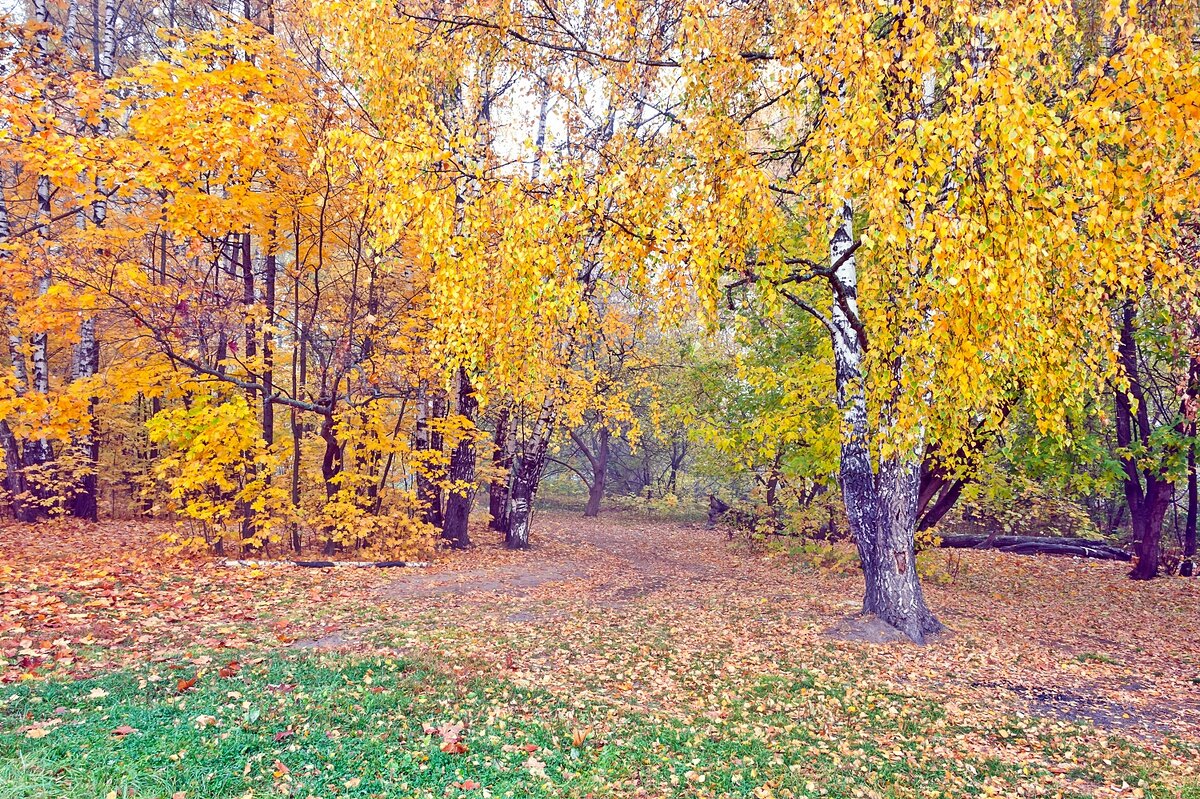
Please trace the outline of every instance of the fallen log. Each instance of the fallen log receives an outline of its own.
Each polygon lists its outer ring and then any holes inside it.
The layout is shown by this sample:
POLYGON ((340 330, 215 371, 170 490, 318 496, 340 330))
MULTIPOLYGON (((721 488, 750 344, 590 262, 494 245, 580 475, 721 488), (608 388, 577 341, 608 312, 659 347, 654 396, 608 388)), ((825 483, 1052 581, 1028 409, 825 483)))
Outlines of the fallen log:
POLYGON ((1014 554, 1031 554, 1060 555, 1107 560, 1129 561, 1133 558, 1129 552, 1099 541, 1077 538, 1002 535, 992 536, 980 534, 949 534, 941 536, 941 548, 964 548, 993 549, 1014 554))
POLYGON ((276 567, 285 566, 311 568, 422 568, 431 565, 426 561, 304 561, 282 560, 230 559, 226 559, 221 564, 227 567, 276 567))

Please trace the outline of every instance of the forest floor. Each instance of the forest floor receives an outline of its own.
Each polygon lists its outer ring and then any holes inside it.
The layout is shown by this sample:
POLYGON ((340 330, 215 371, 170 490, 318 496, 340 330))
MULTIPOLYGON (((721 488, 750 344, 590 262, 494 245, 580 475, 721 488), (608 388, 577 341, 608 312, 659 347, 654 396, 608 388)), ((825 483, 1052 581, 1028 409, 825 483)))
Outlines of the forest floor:
POLYGON ((873 644, 832 635, 859 606, 860 579, 852 566, 813 567, 812 559, 755 551, 700 527, 617 514, 592 521, 556 511, 537 518, 533 551, 507 552, 483 529, 473 550, 445 555, 427 569, 230 568, 167 556, 154 539, 165 527, 130 523, 0 527, 0 757, 0 796, 35 797, 490 797, 802 797, 1115 796, 1200 797, 1200 580, 1127 581, 1124 564, 968 552, 930 552, 931 568, 942 578, 927 588, 929 602, 951 631, 923 648, 906 643, 873 644))

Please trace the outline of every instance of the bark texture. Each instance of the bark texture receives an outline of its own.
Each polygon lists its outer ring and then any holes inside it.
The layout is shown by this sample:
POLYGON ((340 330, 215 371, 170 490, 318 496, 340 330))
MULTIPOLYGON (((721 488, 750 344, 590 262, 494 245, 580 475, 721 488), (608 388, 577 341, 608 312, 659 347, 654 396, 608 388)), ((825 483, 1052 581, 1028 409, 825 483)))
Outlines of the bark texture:
MULTIPOLYGON (((445 514, 441 537, 454 548, 465 548, 470 545, 469 532, 469 519, 475 491, 475 439, 469 432, 456 445, 451 455, 449 470, 450 488, 447 494, 445 514)), ((460 368, 457 378, 457 412, 473 426, 478 407, 471 383, 465 369, 460 368)))
POLYGON ((543 404, 530 439, 514 459, 511 488, 508 506, 509 525, 505 538, 505 546, 511 549, 528 549, 534 500, 547 461, 550 437, 554 418, 555 403, 552 395, 548 395, 543 404))
POLYGON ((941 540, 940 547, 947 548, 993 549, 1014 554, 1036 554, 1059 555, 1108 560, 1130 561, 1133 557, 1126 551, 1099 541, 1075 538, 1001 535, 949 534, 940 536, 941 540))
POLYGON ((867 343, 858 312, 853 211, 849 203, 843 203, 838 215, 838 226, 831 243, 831 280, 834 297, 828 321, 833 344, 837 395, 844 425, 839 476, 849 524, 858 548, 866 583, 862 611, 876 616, 920 644, 943 627, 927 606, 916 571, 914 542, 922 453, 916 451, 909 457, 893 457, 880 463, 877 473, 871 461, 872 433, 865 394, 863 360, 867 343))
POLYGON ((1160 565, 1160 546, 1164 518, 1173 496, 1173 487, 1158 458, 1147 458, 1140 464, 1130 452, 1136 442, 1143 451, 1150 452, 1152 428, 1148 400, 1141 381, 1135 335, 1136 308, 1133 300, 1126 300, 1122 305, 1119 350, 1120 359, 1129 382, 1128 389, 1118 387, 1115 394, 1117 444, 1124 454, 1121 459, 1124 474, 1123 489, 1130 516, 1132 535, 1137 561, 1129 577, 1143 581, 1158 576, 1160 565))
POLYGON ((497 418, 493 446, 493 466, 497 474, 489 486, 489 497, 490 529, 499 532, 506 532, 508 528, 508 499, 510 483, 510 474, 515 453, 516 435, 516 415, 511 407, 502 408, 497 418))

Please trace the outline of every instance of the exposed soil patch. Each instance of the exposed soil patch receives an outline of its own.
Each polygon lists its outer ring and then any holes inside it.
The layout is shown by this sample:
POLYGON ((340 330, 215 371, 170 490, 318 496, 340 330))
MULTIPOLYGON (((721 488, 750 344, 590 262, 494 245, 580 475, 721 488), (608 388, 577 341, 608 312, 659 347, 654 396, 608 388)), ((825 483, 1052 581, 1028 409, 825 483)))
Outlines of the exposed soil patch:
POLYGON ((877 644, 900 643, 911 643, 905 635, 895 628, 873 616, 857 615, 840 621, 825 631, 826 636, 836 640, 860 642, 877 644))
MULTIPOLYGON (((499 564, 460 569, 455 563, 445 570, 407 574, 382 588, 381 597, 394 600, 490 593, 511 597, 543 595, 556 584, 577 583, 586 588, 584 601, 604 607, 620 607, 681 583, 693 583, 721 575, 717 563, 710 561, 716 534, 683 527, 687 539, 675 536, 664 538, 661 525, 620 524, 584 519, 568 526, 560 516, 538 521, 544 535, 548 526, 556 535, 555 545, 526 553, 512 553, 521 560, 514 564, 499 564)), ((484 554, 498 545, 478 547, 484 554)), ((678 535, 680 528, 670 530, 678 535)))
POLYGON ((464 595, 476 593, 496 593, 514 596, 525 595, 532 589, 551 583, 565 581, 577 577, 578 571, 566 563, 543 562, 491 568, 481 568, 414 575, 395 581, 383 589, 382 593, 389 598, 423 598, 441 595, 464 595))
POLYGON ((311 638, 301 639, 294 642, 291 647, 299 649, 338 649, 347 647, 356 643, 348 639, 344 633, 339 631, 327 634, 318 638, 311 638))
MULTIPOLYGON (((981 683, 981 687, 998 688, 1015 694, 1028 702, 1030 710, 1036 715, 1060 719, 1074 723, 1090 724, 1100 729, 1151 739, 1176 732, 1191 719, 1193 723, 1200 718, 1200 705, 1192 703, 1164 702, 1151 700, 1137 704, 1114 700, 1089 690, 1086 686, 1077 688, 1051 688, 1007 682, 981 683)), ((1131 690, 1128 685, 1121 685, 1117 690, 1127 692, 1131 690)))

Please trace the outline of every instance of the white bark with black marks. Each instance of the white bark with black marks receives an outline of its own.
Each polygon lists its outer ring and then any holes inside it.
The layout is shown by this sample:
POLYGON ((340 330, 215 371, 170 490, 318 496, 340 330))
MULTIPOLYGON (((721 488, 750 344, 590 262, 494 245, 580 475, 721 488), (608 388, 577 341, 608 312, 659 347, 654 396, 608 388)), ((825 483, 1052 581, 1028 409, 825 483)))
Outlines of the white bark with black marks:
POLYGON ((839 476, 849 524, 859 551, 866 583, 863 604, 863 612, 875 615, 919 644, 943 628, 926 605, 916 570, 914 538, 922 456, 921 451, 887 456, 879 465, 878 474, 873 467, 871 453, 873 438, 868 411, 863 363, 866 343, 858 308, 853 209, 849 202, 843 202, 837 214, 837 225, 831 243, 832 286, 834 294, 829 320, 834 353, 837 400, 842 413, 842 443, 839 476))

